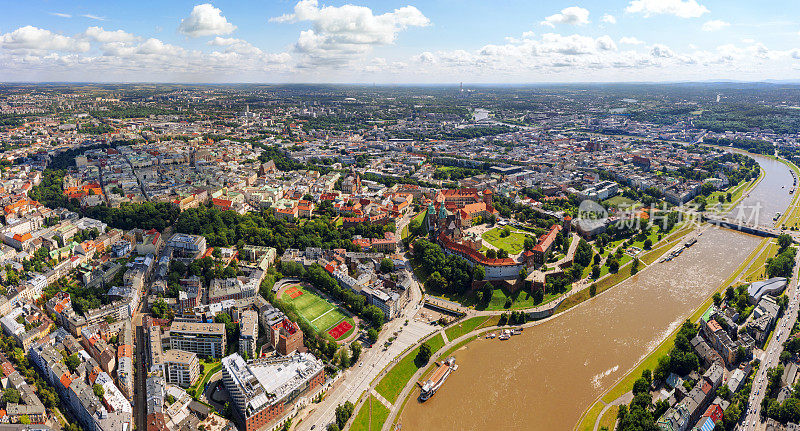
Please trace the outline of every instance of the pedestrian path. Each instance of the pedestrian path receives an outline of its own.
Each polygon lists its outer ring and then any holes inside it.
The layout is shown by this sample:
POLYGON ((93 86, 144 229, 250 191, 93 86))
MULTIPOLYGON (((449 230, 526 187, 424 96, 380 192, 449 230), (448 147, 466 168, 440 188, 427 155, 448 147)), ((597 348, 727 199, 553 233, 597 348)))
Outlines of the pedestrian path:
POLYGON ((442 329, 441 327, 440 332, 443 338, 445 344, 446 344, 450 341, 449 340, 443 327, 442 329))
POLYGON ((600 426, 600 422, 607 411, 614 406, 627 405, 632 401, 633 397, 632 392, 628 392, 615 400, 608 404, 600 400, 605 405, 598 415, 594 427, 594 431, 598 431, 600 426))
POLYGON ((371 386, 370 391, 370 393, 391 411, 393 407, 393 405, 381 395, 373 388, 371 386))

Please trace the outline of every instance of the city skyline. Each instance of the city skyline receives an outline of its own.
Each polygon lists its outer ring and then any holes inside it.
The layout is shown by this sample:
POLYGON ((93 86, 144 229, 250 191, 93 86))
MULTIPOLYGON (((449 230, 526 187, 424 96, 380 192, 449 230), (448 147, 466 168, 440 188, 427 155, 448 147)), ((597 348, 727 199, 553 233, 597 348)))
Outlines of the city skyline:
POLYGON ((513 0, 499 5, 474 2, 404 0, 388 2, 303 0, 267 3, 215 2, 171 2, 167 4, 107 4, 91 1, 79 4, 52 4, 48 2, 6 3, 0 23, 0 82, 30 82, 343 83, 418 84, 457 83, 508 84, 584 82, 662 82, 728 80, 752 81, 796 79, 800 59, 800 23, 787 18, 797 6, 788 2, 765 10, 746 3, 705 0, 636 0, 565 2, 529 5, 513 0))

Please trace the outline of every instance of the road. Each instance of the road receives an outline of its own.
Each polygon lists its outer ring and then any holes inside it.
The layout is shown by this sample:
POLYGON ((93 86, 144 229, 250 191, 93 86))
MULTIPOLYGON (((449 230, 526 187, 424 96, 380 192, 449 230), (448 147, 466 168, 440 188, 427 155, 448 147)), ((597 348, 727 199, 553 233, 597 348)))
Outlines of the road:
POLYGON ((138 325, 134 327, 135 349, 134 363, 135 370, 133 406, 136 429, 141 430, 146 430, 146 401, 145 397, 146 393, 146 377, 144 365, 145 361, 144 349, 142 348, 144 337, 141 321, 138 325))
POLYGON ((768 384, 766 371, 778 365, 783 342, 787 340, 790 332, 796 321, 798 310, 798 271, 800 267, 800 257, 796 258, 792 279, 786 290, 786 294, 789 298, 789 304, 783 316, 776 324, 773 336, 761 356, 761 363, 753 381, 747 412, 740 429, 746 431, 766 429, 766 425, 761 422, 761 402, 768 384))
POLYGON ((335 418, 335 409, 339 405, 349 401, 355 404, 363 392, 369 391, 371 382, 380 374, 389 368, 386 366, 393 362, 406 348, 415 344, 421 339, 439 329, 439 327, 412 319, 422 306, 422 291, 414 276, 410 273, 413 281, 410 293, 410 300, 399 316, 385 325, 373 347, 363 350, 360 359, 360 364, 356 365, 345 371, 341 379, 342 383, 329 390, 326 397, 320 404, 312 405, 316 408, 301 421, 295 429, 300 430, 310 430, 313 426, 315 430, 324 430, 335 418), (389 348, 384 351, 383 344, 397 332, 396 338, 389 348))
POLYGON ((417 213, 412 211, 403 215, 395 224, 396 229, 395 232, 396 237, 398 240, 400 243, 402 238, 402 233, 405 226, 409 224, 413 218, 417 213))
POLYGON ((143 309, 147 309, 146 300, 147 294, 150 290, 152 282, 148 281, 143 288, 138 308, 135 311, 131 319, 131 323, 134 335, 134 390, 133 401, 134 418, 136 429, 141 430, 146 430, 146 418, 147 414, 146 407, 146 382, 147 376, 145 368, 146 364, 146 356, 144 347, 145 343, 144 338, 144 331, 142 325, 143 309))

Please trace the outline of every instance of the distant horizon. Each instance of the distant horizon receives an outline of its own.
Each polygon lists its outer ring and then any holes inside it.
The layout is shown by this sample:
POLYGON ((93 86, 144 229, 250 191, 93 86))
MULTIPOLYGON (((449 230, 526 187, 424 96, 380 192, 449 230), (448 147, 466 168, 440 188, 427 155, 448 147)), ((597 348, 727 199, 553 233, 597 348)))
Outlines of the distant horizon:
POLYGON ((522 0, 491 2, 436 0, 293 0, 277 2, 219 0, 207 3, 183 0, 156 3, 152 0, 55 4, 46 0, 15 1, 0 0, 0 80, 7 82, 222 83, 332 83, 437 84, 456 81, 498 84, 606 83, 613 82, 688 82, 730 80, 746 82, 797 80, 800 69, 800 18, 800 3, 778 0, 766 7, 741 0, 584 0, 580 2, 529 2, 522 0))
POLYGON ((465 90, 469 87, 503 87, 507 88, 520 87, 553 86, 592 86, 615 85, 720 85, 752 84, 775 85, 800 85, 800 78, 793 80, 780 80, 770 79, 749 81, 745 80, 660 81, 584 81, 530 82, 509 83, 453 82, 426 83, 416 82, 400 83, 378 82, 372 83, 342 82, 223 82, 137 81, 0 81, 0 85, 173 85, 196 86, 230 86, 253 85, 286 86, 332 86, 375 87, 451 87, 458 88, 463 85, 465 90))

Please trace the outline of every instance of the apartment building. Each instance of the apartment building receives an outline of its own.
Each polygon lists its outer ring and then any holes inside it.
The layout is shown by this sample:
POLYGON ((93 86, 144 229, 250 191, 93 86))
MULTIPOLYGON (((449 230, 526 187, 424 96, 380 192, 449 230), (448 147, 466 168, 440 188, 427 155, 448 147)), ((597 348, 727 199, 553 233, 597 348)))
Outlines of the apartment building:
POLYGON ((257 358, 257 352, 256 352, 258 337, 258 313, 253 310, 246 310, 241 313, 239 321, 240 328, 239 347, 239 354, 246 358, 257 358))
POLYGON ((196 353, 197 355, 216 358, 224 355, 226 347, 226 338, 225 325, 221 323, 177 322, 173 322, 169 332, 170 334, 170 348, 196 353))
POLYGON ((186 388, 191 386, 198 378, 200 371, 200 367, 198 358, 196 354, 191 352, 179 350, 169 350, 164 353, 165 375, 167 383, 175 384, 186 388))

